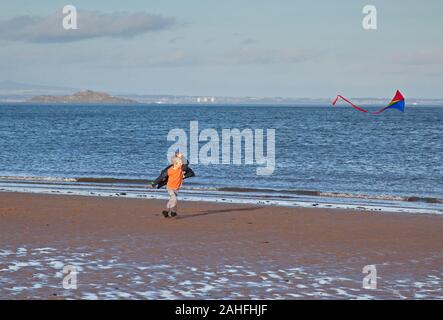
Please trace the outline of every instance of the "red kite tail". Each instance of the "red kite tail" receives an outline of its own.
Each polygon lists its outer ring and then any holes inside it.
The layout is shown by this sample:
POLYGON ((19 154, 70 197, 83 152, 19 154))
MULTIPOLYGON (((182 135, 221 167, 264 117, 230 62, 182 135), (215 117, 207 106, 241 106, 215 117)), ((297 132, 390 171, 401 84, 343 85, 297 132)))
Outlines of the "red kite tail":
POLYGON ((382 113, 383 111, 387 109, 387 107, 385 107, 377 111, 373 112, 370 113, 373 115, 378 115, 382 113))
POLYGON ((335 105, 337 102, 339 98, 340 98, 349 104, 354 108, 362 112, 366 113, 369 111, 367 110, 362 108, 354 104, 350 101, 344 97, 340 95, 338 95, 335 100, 334 100, 332 104, 335 105))

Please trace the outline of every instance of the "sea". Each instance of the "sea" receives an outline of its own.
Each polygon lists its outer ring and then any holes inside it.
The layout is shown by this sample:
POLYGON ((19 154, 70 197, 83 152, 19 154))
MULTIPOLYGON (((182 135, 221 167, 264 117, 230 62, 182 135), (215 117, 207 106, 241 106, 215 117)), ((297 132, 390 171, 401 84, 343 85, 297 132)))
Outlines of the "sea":
MULTIPOLYGON (((143 105, 47 105, 23 103, 2 103, 0 107, 0 191, 159 199, 167 199, 166 191, 151 188, 150 183, 168 163, 167 151, 175 142, 168 140, 168 134, 175 129, 183 130, 190 140, 190 123, 198 120, 198 130, 213 129, 221 136, 223 129, 240 129, 263 130, 265 138, 268 129, 275 129, 275 168, 271 175, 257 175, 257 168, 264 166, 256 163, 190 163, 196 176, 186 180, 180 194, 180 200, 328 208, 431 214, 443 214, 443 106, 407 106, 404 113, 397 110, 388 110, 377 116, 359 112, 347 106, 311 105, 280 106, 276 105, 143 105)), ((377 110, 380 106, 372 106, 369 110, 377 110)), ((190 149, 180 150, 189 154, 190 149)), ((207 143, 201 140, 200 147, 207 143)))

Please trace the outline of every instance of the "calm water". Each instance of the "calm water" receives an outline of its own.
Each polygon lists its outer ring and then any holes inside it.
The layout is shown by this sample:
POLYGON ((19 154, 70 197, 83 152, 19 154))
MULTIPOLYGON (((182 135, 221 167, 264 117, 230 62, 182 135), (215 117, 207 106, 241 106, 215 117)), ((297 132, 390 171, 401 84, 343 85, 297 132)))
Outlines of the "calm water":
POLYGON ((192 165, 198 176, 188 182, 203 187, 229 187, 324 191, 376 195, 393 195, 443 198, 443 107, 408 107, 404 114, 391 109, 379 116, 364 114, 344 106, 339 107, 321 106, 315 107, 249 106, 78 106, 0 105, 0 176, 47 177, 77 178, 82 177, 103 177, 141 179, 154 179, 166 163, 166 151, 172 143, 165 138, 171 128, 182 128, 189 133, 189 121, 199 120, 199 129, 214 128, 221 134, 221 128, 276 128, 276 168, 273 176, 256 176, 256 165, 192 165))

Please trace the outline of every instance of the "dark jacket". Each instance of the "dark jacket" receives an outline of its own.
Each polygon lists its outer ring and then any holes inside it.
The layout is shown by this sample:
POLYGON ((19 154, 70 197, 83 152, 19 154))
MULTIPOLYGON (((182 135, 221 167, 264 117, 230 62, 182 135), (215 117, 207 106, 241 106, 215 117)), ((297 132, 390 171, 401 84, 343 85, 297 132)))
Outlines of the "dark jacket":
MULTIPOLYGON (((166 185, 168 181, 168 169, 173 166, 171 165, 168 166, 162 170, 159 176, 152 182, 152 186, 157 188, 158 189, 166 185)), ((183 164, 182 166, 182 170, 184 175, 184 179, 195 176, 195 174, 188 164, 183 164)))

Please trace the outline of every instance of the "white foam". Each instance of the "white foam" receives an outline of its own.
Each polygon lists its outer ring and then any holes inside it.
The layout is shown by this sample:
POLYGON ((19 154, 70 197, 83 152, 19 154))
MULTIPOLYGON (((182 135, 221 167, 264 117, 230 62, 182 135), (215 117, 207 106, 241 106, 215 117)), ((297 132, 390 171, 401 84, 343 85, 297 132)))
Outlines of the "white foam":
POLYGON ((97 295, 95 293, 91 293, 87 292, 82 294, 82 298, 86 300, 97 300, 99 299, 97 295))
MULTIPOLYGON (((235 194, 226 195, 222 193, 212 192, 208 191, 204 194, 185 194, 189 191, 184 190, 182 200, 189 201, 224 202, 242 204, 264 205, 269 206, 283 206, 308 208, 341 209, 347 209, 355 211, 389 212, 406 213, 417 213, 443 215, 443 210, 439 205, 437 210, 430 207, 419 207, 420 204, 416 203, 412 205, 406 202, 404 203, 386 200, 386 204, 356 203, 352 203, 338 202, 334 199, 322 198, 318 201, 308 200, 301 200, 274 198, 267 200, 260 199, 260 196, 252 197, 240 194, 235 194)), ((121 193, 121 187, 105 186, 58 185, 38 184, 32 185, 7 183, 2 185, 2 191, 33 193, 52 194, 56 191, 58 194, 69 195, 101 197, 112 197, 121 193), (94 192, 91 191, 93 187, 94 192)), ((120 197, 131 198, 138 198, 150 196, 153 199, 168 199, 167 194, 158 190, 149 190, 145 188, 131 188, 130 190, 124 189, 125 196, 119 195, 120 197)))
POLYGON ((172 291, 168 290, 160 290, 159 293, 160 297, 167 299, 177 299, 177 298, 173 293, 172 291))
POLYGON ((62 269, 64 267, 64 263, 63 263, 59 261, 53 261, 49 262, 49 264, 52 268, 57 269, 62 269))
POLYGON ((13 255, 15 253, 10 250, 5 250, 1 249, 0 252, 0 257, 5 256, 13 255))
POLYGON ((16 254, 19 255, 26 255, 27 253, 27 249, 23 247, 24 248, 19 247, 21 248, 17 248, 16 254))
POLYGON ((14 261, 16 262, 12 262, 12 264, 8 266, 8 269, 4 269, 0 270, 1 271, 10 271, 14 272, 18 271, 23 268, 28 267, 33 267, 40 266, 40 263, 35 261, 23 262, 14 261))

